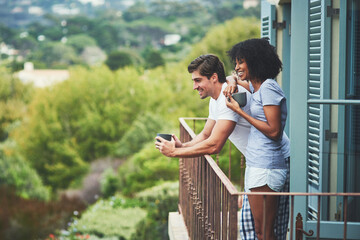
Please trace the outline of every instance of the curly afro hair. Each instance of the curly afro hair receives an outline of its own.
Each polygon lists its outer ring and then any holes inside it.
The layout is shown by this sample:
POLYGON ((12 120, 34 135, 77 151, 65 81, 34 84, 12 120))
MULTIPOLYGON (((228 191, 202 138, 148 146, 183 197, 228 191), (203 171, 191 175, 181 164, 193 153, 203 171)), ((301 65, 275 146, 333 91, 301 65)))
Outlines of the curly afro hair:
POLYGON ((234 65, 236 65, 236 60, 244 59, 248 67, 249 73, 251 77, 259 80, 262 82, 269 78, 274 79, 279 73, 282 69, 282 63, 277 55, 276 50, 274 46, 270 45, 268 38, 259 38, 255 39, 249 39, 238 43, 233 46, 227 53, 234 65))

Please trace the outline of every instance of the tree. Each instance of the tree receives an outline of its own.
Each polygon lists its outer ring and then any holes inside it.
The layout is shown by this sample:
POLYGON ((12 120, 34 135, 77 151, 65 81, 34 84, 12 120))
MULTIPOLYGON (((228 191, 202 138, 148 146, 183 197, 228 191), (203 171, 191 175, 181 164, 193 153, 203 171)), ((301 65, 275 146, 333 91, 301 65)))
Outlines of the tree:
POLYGON ((12 39, 15 37, 16 33, 16 31, 12 29, 7 27, 3 24, 0 24, 0 42, 4 41, 4 42, 8 44, 11 43, 12 39))
POLYGON ((50 196, 49 191, 43 184, 40 177, 37 173, 29 164, 23 157, 13 150, 11 146, 12 145, 9 141, 7 144, 0 144, 0 185, 6 185, 15 188, 17 192, 17 194, 26 199, 33 198, 44 200, 48 200, 50 196))
POLYGON ((0 141, 4 141, 8 138, 9 132, 13 125, 22 120, 25 111, 26 104, 30 101, 33 89, 29 86, 23 85, 18 78, 14 78, 8 71, 3 68, 0 68, 0 141))
POLYGON ((145 17, 149 14, 147 8, 145 4, 141 2, 136 2, 135 4, 131 6, 124 12, 123 16, 124 20, 130 22, 136 20, 141 19, 145 17))
POLYGON ((80 58, 76 55, 76 51, 73 47, 66 45, 60 42, 47 42, 42 45, 40 45, 39 49, 31 54, 28 58, 33 61, 38 61, 46 63, 46 67, 51 68, 66 68, 70 65, 80 62, 80 58))
POLYGON ((118 51, 110 53, 105 63, 113 71, 123 67, 133 65, 133 59, 131 55, 127 52, 123 51, 118 51))
POLYGON ((66 45, 68 45, 74 48, 79 55, 85 48, 85 47, 96 46, 96 40, 89 36, 85 34, 77 34, 70 36, 67 40, 66 45))
POLYGON ((165 61, 160 52, 155 50, 150 50, 145 56, 145 64, 146 68, 153 68, 164 65, 165 63, 165 61))

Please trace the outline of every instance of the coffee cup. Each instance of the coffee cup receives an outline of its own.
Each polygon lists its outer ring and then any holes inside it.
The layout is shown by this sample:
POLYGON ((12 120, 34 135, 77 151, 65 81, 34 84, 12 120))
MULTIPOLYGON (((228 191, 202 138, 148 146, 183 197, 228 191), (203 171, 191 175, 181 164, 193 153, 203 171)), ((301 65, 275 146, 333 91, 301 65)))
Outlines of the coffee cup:
POLYGON ((233 93, 232 96, 235 101, 238 102, 238 103, 240 107, 244 107, 247 103, 247 96, 246 92, 236 92, 238 93, 233 93))
MULTIPOLYGON (((171 141, 172 135, 173 134, 169 134, 157 133, 157 136, 159 136, 163 138, 168 141, 171 141)), ((157 140, 157 141, 161 142, 158 140, 157 140)))

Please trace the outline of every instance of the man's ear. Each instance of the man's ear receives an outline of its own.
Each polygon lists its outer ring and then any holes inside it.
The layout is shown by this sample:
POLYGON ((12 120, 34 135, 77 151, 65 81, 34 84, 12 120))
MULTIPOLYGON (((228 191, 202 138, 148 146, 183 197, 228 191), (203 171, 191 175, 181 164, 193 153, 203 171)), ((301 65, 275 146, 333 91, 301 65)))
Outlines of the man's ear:
POLYGON ((212 77, 211 78, 212 81, 218 81, 218 77, 217 73, 213 73, 212 77))

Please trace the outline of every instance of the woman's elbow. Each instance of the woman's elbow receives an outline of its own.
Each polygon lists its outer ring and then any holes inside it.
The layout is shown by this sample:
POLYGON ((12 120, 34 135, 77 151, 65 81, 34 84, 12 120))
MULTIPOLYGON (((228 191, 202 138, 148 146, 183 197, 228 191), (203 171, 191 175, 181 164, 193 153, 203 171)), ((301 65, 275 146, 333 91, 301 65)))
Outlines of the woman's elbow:
POLYGON ((280 140, 282 135, 282 131, 275 131, 271 133, 268 135, 269 138, 275 141, 279 141, 280 140))

